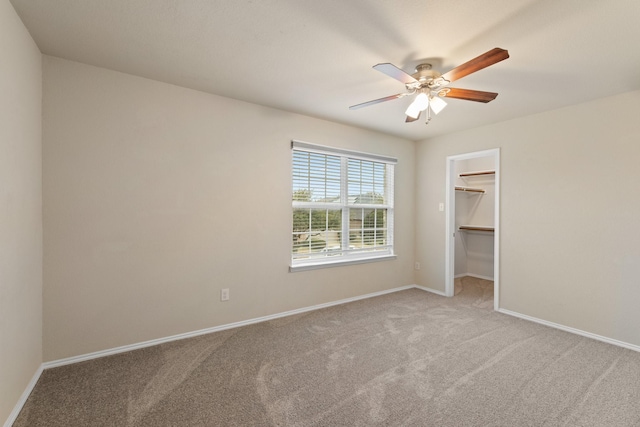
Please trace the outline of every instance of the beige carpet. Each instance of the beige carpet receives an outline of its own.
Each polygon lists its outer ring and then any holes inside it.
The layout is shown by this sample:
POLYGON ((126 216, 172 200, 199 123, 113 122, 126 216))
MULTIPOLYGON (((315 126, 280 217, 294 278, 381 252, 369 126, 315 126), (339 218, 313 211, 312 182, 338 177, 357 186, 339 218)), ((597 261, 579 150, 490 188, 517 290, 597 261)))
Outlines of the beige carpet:
POLYGON ((415 289, 222 332, 45 371, 14 426, 459 426, 640 426, 640 354, 493 312, 491 282, 467 278, 458 284, 456 298, 445 298, 415 289))

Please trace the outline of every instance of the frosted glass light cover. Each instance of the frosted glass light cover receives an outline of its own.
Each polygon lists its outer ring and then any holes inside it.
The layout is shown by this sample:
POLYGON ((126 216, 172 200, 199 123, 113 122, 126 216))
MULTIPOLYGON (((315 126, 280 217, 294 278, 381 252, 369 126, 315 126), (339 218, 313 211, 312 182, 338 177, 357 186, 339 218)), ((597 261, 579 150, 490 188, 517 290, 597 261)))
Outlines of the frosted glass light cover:
POLYGON ((414 100, 409 106, 405 112, 406 115, 414 119, 416 119, 419 115, 421 111, 415 104, 414 100))
POLYGON ((433 97, 430 102, 430 106, 432 110, 435 114, 437 114, 443 110, 447 105, 445 101, 438 97, 433 97))

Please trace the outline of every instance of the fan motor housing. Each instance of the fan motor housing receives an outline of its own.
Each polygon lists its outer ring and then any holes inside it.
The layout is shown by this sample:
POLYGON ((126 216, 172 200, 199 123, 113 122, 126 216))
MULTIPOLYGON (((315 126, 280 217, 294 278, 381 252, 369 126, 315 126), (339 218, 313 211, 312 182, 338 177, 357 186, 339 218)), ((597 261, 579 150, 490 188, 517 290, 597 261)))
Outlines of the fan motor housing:
POLYGON ((438 85, 435 80, 441 77, 441 73, 432 69, 432 65, 427 63, 423 64, 416 65, 415 73, 411 75, 420 83, 418 87, 415 83, 406 85, 408 89, 413 89, 430 88, 438 85))

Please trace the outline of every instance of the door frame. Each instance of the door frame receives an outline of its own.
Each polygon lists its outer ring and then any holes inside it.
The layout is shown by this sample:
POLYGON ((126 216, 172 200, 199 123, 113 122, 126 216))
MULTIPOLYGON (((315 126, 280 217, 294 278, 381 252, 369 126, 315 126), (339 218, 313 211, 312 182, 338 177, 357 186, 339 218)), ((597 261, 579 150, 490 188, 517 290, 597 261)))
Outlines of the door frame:
POLYGON ((445 208, 446 216, 445 281, 445 295, 451 298, 454 294, 455 258, 455 183, 456 179, 454 166, 456 161, 484 157, 494 157, 495 172, 494 233, 494 310, 498 311, 500 307, 499 301, 500 277, 500 202, 500 148, 486 150, 449 156, 446 159, 446 199, 445 208))

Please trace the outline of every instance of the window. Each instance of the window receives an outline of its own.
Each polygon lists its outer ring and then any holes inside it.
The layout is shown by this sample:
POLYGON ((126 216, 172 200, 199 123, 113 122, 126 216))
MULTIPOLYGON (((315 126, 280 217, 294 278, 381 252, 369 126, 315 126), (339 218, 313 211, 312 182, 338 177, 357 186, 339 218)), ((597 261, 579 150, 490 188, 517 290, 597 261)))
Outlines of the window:
POLYGON ((361 262, 393 257, 393 207, 394 167, 396 160, 388 157, 331 148, 293 140, 292 193, 292 256, 291 271, 348 262, 361 262))

